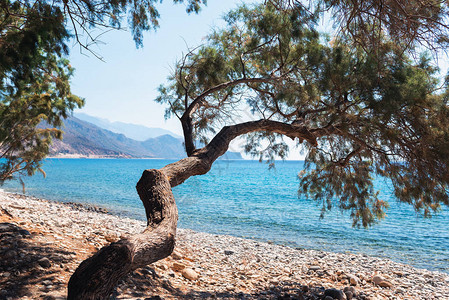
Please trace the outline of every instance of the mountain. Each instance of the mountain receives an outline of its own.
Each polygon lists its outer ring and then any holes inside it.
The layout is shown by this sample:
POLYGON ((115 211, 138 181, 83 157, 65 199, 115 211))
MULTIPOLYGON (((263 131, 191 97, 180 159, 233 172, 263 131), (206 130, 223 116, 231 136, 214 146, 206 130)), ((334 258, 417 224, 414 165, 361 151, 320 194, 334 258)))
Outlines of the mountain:
POLYGON ((101 128, 111 131, 115 133, 123 134, 127 137, 139 141, 144 141, 150 138, 155 138, 159 136, 166 135, 170 135, 176 138, 180 138, 182 137, 168 130, 160 128, 152 128, 141 125, 119 122, 112 122, 106 119, 95 117, 82 113, 75 113, 74 116, 79 119, 90 123, 95 125, 101 128))
MULTIPOLYGON (((177 159, 185 157, 185 153, 181 139, 172 136, 167 134, 152 138, 147 139, 144 141, 138 141, 127 137, 123 134, 116 133, 99 127, 93 124, 79 119, 75 117, 70 117, 64 121, 63 133, 63 141, 55 140, 50 150, 50 156, 76 156, 99 157, 115 157, 138 158, 158 158, 177 159)), ((232 152, 228 152, 224 157, 228 159, 242 159, 240 153, 232 152)))

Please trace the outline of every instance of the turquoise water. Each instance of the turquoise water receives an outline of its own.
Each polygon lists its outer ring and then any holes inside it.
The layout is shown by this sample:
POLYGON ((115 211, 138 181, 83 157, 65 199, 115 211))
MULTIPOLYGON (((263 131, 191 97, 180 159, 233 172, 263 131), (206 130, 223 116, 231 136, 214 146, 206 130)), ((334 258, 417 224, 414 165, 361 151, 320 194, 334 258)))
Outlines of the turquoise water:
MULTIPOLYGON (((382 181, 375 183, 381 192, 381 198, 389 201, 390 205, 386 218, 379 224, 369 229, 357 229, 351 227, 351 220, 348 214, 335 210, 320 219, 320 209, 314 201, 297 198, 298 181, 296 177, 304 162, 294 161, 278 162, 275 170, 268 170, 267 165, 252 161, 218 161, 208 174, 191 178, 180 186, 174 188, 174 192, 179 208, 179 226, 205 232, 224 234, 273 242, 294 247, 307 248, 338 252, 364 253, 370 255, 385 257, 417 267, 449 273, 449 210, 446 206, 442 212, 430 219, 417 216, 410 206, 398 203, 392 194, 388 184, 382 181)), ((47 178, 37 175, 26 180, 26 193, 34 196, 61 201, 72 201, 96 204, 108 208, 111 212, 144 220, 144 210, 135 190, 135 185, 144 169, 162 167, 172 161, 166 160, 123 159, 47 159, 44 168, 47 174, 47 178)), ((8 191, 21 192, 21 186, 17 183, 7 183, 2 188, 8 191)))

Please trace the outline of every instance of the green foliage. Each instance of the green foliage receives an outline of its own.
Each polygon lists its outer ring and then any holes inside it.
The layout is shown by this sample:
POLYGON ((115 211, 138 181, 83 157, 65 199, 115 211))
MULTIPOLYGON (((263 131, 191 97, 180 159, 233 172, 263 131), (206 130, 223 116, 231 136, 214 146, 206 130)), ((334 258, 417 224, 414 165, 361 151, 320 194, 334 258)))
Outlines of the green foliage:
POLYGON ((21 177, 25 175, 32 175, 37 170, 44 172, 40 168, 43 160, 48 153, 52 138, 61 139, 62 131, 56 128, 62 126, 62 119, 67 117, 73 109, 83 105, 83 100, 71 94, 69 84, 69 78, 72 74, 72 70, 67 60, 50 55, 45 60, 41 61, 40 68, 32 71, 33 83, 27 83, 19 82, 20 90, 11 95, 3 94, 0 100, 0 184, 7 180, 17 178, 22 181, 21 177), (51 128, 37 127, 43 122, 47 123, 51 128))
POLYGON ((38 2, 34 3, 15 1, 2 1, 0 9, 0 69, 0 184, 7 180, 17 177, 21 180, 21 175, 30 175, 39 170, 43 159, 48 153, 48 149, 53 137, 61 138, 61 131, 55 128, 43 129, 36 126, 44 121, 52 127, 59 127, 62 123, 62 118, 66 118, 73 109, 82 105, 83 101, 70 93, 69 79, 73 71, 68 61, 62 57, 67 53, 65 43, 69 35, 63 23, 63 13, 59 8, 45 3, 38 2))
MULTIPOLYGON (((307 132, 329 132, 316 137, 316 143, 304 142, 302 146, 306 154, 306 168, 300 175, 300 193, 318 201, 322 206, 323 214, 334 206, 351 212, 354 226, 368 226, 384 216, 388 204, 380 199, 373 186, 373 178, 381 176, 389 179, 399 200, 413 205, 417 211, 427 216, 438 210, 441 204, 449 205, 448 189, 449 179, 449 125, 446 86, 441 87, 436 76, 437 70, 425 54, 415 61, 407 57, 402 46, 386 36, 378 40, 375 51, 366 51, 363 45, 354 43, 348 35, 338 36, 331 41, 318 34, 314 28, 315 18, 299 6, 294 9, 281 11, 268 4, 264 6, 242 6, 225 17, 227 25, 224 29, 214 31, 208 38, 207 43, 191 51, 178 64, 169 84, 161 87, 157 101, 170 104, 166 115, 175 114, 183 120, 186 114, 191 117, 196 139, 205 139, 224 125, 232 125, 246 120, 239 119, 244 108, 249 119, 267 119, 307 128, 307 132)), ((249 133, 245 151, 262 158, 272 159, 277 156, 285 156, 288 150, 278 131, 266 128, 262 131, 249 133)))
POLYGON ((449 44, 449 25, 447 21, 447 16, 449 12, 449 5, 447 1, 429 0, 425 1, 415 0, 353 0, 349 1, 337 0, 315 0, 311 1, 295 0, 267 0, 280 11, 290 11, 300 7, 312 15, 322 17, 328 13, 326 18, 330 18, 337 33, 341 36, 346 36, 350 38, 349 42, 363 48, 365 52, 375 53, 379 44, 385 36, 405 51, 415 51, 423 46, 437 53, 433 50, 445 50, 449 44))
MULTIPOLYGON (((69 80, 74 71, 64 57, 68 54, 67 41, 73 36, 88 51, 91 44, 96 42, 96 37, 91 35, 93 28, 105 29, 110 28, 118 29, 126 16, 137 46, 141 46, 143 31, 157 28, 159 15, 155 5, 162 1, 150 0, 146 1, 136 0, 57 0, 53 1, 43 0, 24 1, 20 0, 2 0, 0 4, 0 184, 7 180, 25 175, 31 175, 40 168, 42 161, 48 153, 52 138, 61 138, 61 130, 57 129, 62 125, 62 119, 66 118, 75 108, 83 106, 83 100, 71 94, 69 80), (42 123, 49 125, 48 129, 37 127, 42 123), (83 34, 87 38, 85 43, 80 39, 83 34)), ((186 3, 187 12, 199 12, 201 4, 206 4, 206 0, 174 0, 173 3, 186 3)))

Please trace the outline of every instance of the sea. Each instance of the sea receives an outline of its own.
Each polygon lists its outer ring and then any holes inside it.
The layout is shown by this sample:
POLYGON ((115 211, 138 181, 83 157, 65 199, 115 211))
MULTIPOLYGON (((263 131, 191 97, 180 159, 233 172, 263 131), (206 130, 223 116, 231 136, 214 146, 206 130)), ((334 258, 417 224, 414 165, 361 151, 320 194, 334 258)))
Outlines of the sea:
MULTIPOLYGON (((353 228, 349 212, 334 209, 326 214, 324 218, 320 218, 321 205, 313 200, 298 196, 299 181, 296 174, 303 169, 304 161, 278 161, 272 170, 267 164, 248 160, 221 160, 216 162, 208 174, 191 178, 173 190, 179 211, 178 227, 216 234, 225 234, 293 247, 347 253, 365 254, 389 259, 421 268, 449 273, 449 209, 445 207, 430 219, 417 214, 411 206, 398 201, 394 196, 390 183, 384 179, 376 179, 375 186, 380 193, 380 198, 389 202, 390 206, 384 219, 370 228, 353 228)), ((86 203, 104 207, 113 214, 145 220, 145 212, 134 187, 145 169, 160 168, 174 161, 154 159, 47 159, 44 164, 45 178, 40 174, 25 179, 26 194, 51 200, 86 203)), ((21 193, 23 187, 17 182, 7 182, 1 188, 7 191, 21 193)))

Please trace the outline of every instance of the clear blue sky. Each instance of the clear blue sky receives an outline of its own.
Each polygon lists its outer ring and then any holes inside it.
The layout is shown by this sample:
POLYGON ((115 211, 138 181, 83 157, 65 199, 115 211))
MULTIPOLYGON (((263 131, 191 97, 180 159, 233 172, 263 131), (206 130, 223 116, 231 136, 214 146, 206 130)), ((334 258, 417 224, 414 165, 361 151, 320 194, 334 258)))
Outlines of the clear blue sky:
POLYGON ((74 45, 71 51, 70 60, 72 65, 76 70, 72 82, 72 92, 86 99, 86 105, 80 111, 91 115, 108 119, 112 121, 119 121, 144 125, 151 127, 163 127, 178 134, 182 133, 178 119, 164 120, 164 113, 165 107, 153 101, 157 95, 157 87, 165 81, 170 72, 171 68, 187 49, 186 45, 193 47, 201 44, 202 38, 206 36, 214 26, 220 25, 222 14, 234 7, 241 1, 229 1, 209 0, 207 6, 198 14, 187 15, 184 5, 174 5, 171 0, 165 0, 163 4, 158 6, 161 17, 159 30, 145 33, 143 48, 137 49, 129 31, 111 31, 102 36, 101 40, 105 43, 92 48, 103 57, 104 63, 85 50, 81 53, 78 45, 74 45))

